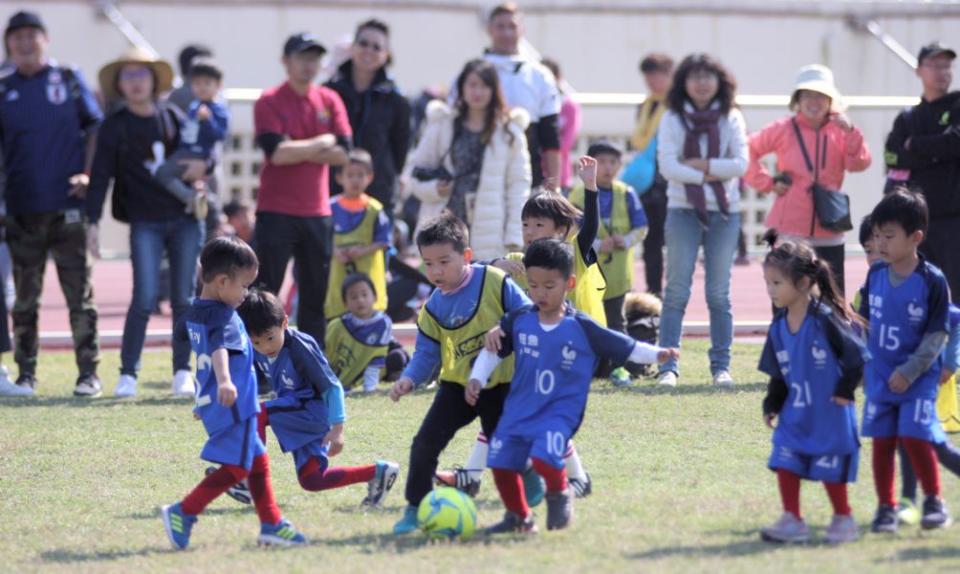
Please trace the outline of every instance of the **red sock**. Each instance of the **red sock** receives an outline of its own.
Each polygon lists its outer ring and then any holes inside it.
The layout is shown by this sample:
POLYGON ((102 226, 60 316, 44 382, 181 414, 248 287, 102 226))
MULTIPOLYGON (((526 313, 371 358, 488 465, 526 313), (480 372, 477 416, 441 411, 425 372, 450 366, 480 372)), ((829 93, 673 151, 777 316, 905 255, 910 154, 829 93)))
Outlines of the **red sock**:
POLYGON ((265 453, 254 459, 253 465, 248 480, 249 487, 260 523, 275 525, 279 523, 282 516, 275 499, 270 478, 269 456, 265 453))
POLYGON ((928 496, 939 496, 941 492, 940 476, 937 456, 933 443, 915 438, 901 437, 901 443, 906 451, 924 492, 928 496))
POLYGON ((264 444, 266 443, 266 428, 269 424, 269 419, 265 403, 260 403, 260 411, 257 415, 257 429, 259 437, 264 444))
POLYGON ((873 438, 873 455, 872 462, 876 493, 880 504, 891 506, 896 506, 895 489, 895 473, 896 437, 873 438))
POLYGON ((530 515, 530 509, 527 503, 523 486, 523 482, 520 473, 514 471, 501 469, 492 469, 492 471, 497 488, 506 509, 518 515, 524 519, 530 515))
POLYGON ((566 490, 568 486, 566 468, 557 469, 539 458, 532 458, 532 464, 537 473, 541 475, 545 480, 547 492, 554 494, 562 492, 566 490))
POLYGON ((845 516, 851 514, 851 509, 849 505, 848 498, 847 483, 833 483, 823 482, 835 514, 845 516))
POLYGON ((321 463, 317 457, 311 457, 299 472, 299 481, 303 489, 313 492, 337 488, 356 483, 368 482, 375 477, 376 465, 371 465, 356 467, 341 467, 327 468, 326 463, 321 463))
POLYGON ((800 477, 794 473, 784 469, 777 469, 777 475, 780 494, 784 511, 792 514, 799 519, 801 518, 800 505, 800 490, 801 486, 800 477))
POLYGON ((231 487, 247 477, 248 473, 245 469, 231 465, 223 465, 217 470, 204 478, 182 501, 182 509, 184 513, 191 515, 198 515, 216 498, 227 491, 231 487))

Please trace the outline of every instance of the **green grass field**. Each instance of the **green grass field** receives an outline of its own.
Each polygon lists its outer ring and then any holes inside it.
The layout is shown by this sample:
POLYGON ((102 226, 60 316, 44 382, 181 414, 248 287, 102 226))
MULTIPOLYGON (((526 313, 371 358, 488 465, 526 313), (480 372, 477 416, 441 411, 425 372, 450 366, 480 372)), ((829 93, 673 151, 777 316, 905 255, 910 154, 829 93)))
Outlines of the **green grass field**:
MULTIPOLYGON (((274 487, 283 512, 312 539, 309 548, 259 550, 254 542, 259 527, 254 512, 225 497, 214 502, 195 528, 190 552, 171 551, 155 509, 182 497, 202 476, 205 465, 197 456, 205 436, 200 423, 192 419, 189 402, 169 399, 169 353, 148 351, 138 399, 78 401, 69 396, 74 376, 71 355, 47 352, 41 356, 40 397, 30 400, 0 399, 0 571, 153 571, 308 572, 643 571, 670 572, 715 571, 945 571, 960 566, 960 528, 928 534, 907 526, 894 538, 865 534, 862 541, 839 549, 822 545, 786 548, 760 543, 757 530, 780 515, 775 478, 765 467, 770 437, 759 416, 764 384, 755 368, 760 346, 737 344, 732 371, 739 381, 736 390, 722 391, 709 388, 705 342, 693 341, 684 350, 685 376, 677 390, 658 390, 649 383, 624 391, 599 382, 591 395, 586 422, 576 441, 594 481, 594 495, 577 503, 575 525, 568 531, 455 544, 431 544, 419 535, 398 539, 388 534, 403 505, 403 472, 384 509, 364 513, 358 506, 366 491, 363 485, 322 493, 302 492, 295 479, 292 460, 270 439, 274 487)), ((426 390, 392 404, 384 393, 347 399, 346 449, 335 461, 340 464, 364 464, 382 456, 406 464, 409 444, 433 395, 426 390)), ((874 510, 869 445, 863 447, 860 480, 851 491, 856 518, 866 528, 874 510)), ((807 483, 803 495, 805 517, 820 536, 831 514, 822 486, 807 483)), ((478 501, 481 524, 488 525, 501 517, 502 508, 488 474, 478 501)), ((477 427, 465 429, 440 461, 442 465, 462 464, 477 427)), ((960 511, 960 484, 953 476, 943 479, 950 508, 960 511)), ((107 353, 102 369, 111 392, 119 356, 107 353)))

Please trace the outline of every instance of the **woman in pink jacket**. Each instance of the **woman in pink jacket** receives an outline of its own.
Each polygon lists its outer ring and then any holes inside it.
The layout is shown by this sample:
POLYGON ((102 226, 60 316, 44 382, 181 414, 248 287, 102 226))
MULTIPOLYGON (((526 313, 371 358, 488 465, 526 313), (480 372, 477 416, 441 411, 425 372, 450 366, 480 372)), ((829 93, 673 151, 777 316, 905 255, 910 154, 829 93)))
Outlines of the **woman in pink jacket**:
POLYGON ((750 163, 745 178, 746 183, 761 193, 774 193, 776 197, 765 223, 769 228, 776 228, 784 239, 805 241, 814 248, 818 256, 828 262, 842 291, 844 284, 844 234, 824 229, 816 217, 811 186, 814 182, 814 173, 809 169, 797 137, 799 133, 815 171, 818 183, 828 190, 841 191, 845 172, 862 172, 870 166, 871 156, 860 130, 854 126, 842 111, 842 104, 830 69, 819 65, 811 65, 800 69, 789 107, 795 114, 773 122, 749 138, 750 163), (777 175, 772 175, 760 161, 767 154, 776 154, 777 175))

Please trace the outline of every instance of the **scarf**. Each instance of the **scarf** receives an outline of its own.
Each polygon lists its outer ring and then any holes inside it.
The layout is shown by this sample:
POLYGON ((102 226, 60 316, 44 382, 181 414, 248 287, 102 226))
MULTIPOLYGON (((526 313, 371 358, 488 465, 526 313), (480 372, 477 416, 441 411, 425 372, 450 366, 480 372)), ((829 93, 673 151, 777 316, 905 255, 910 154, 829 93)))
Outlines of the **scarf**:
POLYGON ((637 122, 630 141, 633 148, 638 151, 644 151, 655 136, 661 119, 667 108, 665 104, 665 97, 648 96, 640 106, 637 115, 637 122))
MULTIPOLYGON (((720 157, 720 143, 719 124, 722 114, 720 110, 710 109, 711 110, 693 111, 685 110, 683 124, 686 130, 686 136, 684 146, 684 159, 701 158, 700 137, 706 133, 708 141, 707 159, 720 157)), ((685 189, 688 202, 694 207, 699 221, 705 228, 708 224, 708 215, 706 206, 705 191, 703 184, 686 184, 685 189)), ((715 181, 709 183, 715 195, 720 212, 726 217, 729 213, 729 204, 725 188, 721 182, 715 181)))

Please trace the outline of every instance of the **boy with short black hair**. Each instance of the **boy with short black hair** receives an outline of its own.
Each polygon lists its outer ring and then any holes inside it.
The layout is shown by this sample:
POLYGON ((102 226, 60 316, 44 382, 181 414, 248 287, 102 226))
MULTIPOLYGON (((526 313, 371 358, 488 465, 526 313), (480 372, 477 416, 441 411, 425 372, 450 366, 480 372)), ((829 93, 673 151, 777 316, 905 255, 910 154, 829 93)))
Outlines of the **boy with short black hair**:
POLYGON ((307 543, 306 538, 281 516, 272 492, 269 462, 265 447, 257 432, 257 414, 260 409, 253 363, 253 347, 236 309, 243 301, 247 289, 257 276, 258 260, 250 247, 239 239, 221 237, 208 242, 200 256, 203 286, 200 297, 195 300, 176 327, 176 337, 188 338, 197 358, 197 388, 195 416, 201 420, 209 437, 201 453, 202 459, 221 465, 180 502, 161 508, 161 516, 167 534, 174 549, 184 550, 189 544, 193 525, 209 503, 246 478, 261 526, 258 544, 297 545, 307 543))

